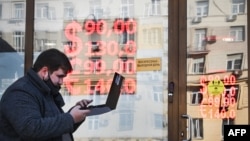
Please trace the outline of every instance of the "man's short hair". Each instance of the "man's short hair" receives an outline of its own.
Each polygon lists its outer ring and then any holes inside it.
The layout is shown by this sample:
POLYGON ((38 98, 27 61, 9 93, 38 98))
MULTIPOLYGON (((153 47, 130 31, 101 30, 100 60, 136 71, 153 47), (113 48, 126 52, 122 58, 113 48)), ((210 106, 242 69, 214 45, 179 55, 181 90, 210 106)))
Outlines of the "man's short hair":
POLYGON ((43 51, 39 56, 38 56, 33 66, 34 71, 38 72, 42 67, 47 66, 49 70, 50 73, 52 73, 60 68, 64 71, 65 74, 70 73, 73 69, 68 57, 62 52, 54 48, 43 51))

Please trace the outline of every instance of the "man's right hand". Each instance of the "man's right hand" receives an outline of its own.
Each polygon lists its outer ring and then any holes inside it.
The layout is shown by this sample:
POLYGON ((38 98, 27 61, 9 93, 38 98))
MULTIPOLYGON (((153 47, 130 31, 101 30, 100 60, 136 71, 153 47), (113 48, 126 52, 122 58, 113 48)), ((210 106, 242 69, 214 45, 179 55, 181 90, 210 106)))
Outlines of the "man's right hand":
POLYGON ((87 115, 90 111, 91 110, 85 109, 87 110, 83 110, 79 109, 82 107, 79 105, 78 105, 74 107, 70 110, 69 114, 70 113, 73 118, 75 123, 78 123, 83 121, 83 119, 84 121, 87 115))

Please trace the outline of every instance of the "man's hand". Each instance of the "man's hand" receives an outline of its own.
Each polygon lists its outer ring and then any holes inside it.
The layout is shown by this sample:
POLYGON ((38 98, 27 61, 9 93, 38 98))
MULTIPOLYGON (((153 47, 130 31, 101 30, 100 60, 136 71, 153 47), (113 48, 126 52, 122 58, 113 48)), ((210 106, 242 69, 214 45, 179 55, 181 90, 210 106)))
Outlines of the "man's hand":
POLYGON ((79 105, 77 105, 73 107, 69 113, 70 113, 74 120, 74 123, 78 123, 83 121, 83 119, 84 121, 87 115, 90 111, 91 110, 83 110, 79 109, 82 107, 79 105))
POLYGON ((84 99, 82 100, 77 102, 76 105, 80 105, 82 109, 83 108, 86 108, 88 105, 89 104, 94 100, 90 100, 84 99))

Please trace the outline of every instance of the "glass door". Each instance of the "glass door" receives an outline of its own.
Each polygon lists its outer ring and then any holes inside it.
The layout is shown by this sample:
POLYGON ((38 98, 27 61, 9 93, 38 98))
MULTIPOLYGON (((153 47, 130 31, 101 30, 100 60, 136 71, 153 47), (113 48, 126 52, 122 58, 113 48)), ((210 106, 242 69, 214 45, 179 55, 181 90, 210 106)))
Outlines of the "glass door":
POLYGON ((118 72, 123 75, 125 79, 121 94, 116 109, 108 113, 101 115, 88 117, 85 121, 74 134, 75 141, 87 140, 168 140, 167 132, 168 128, 167 123, 167 95, 168 69, 167 65, 168 61, 168 0, 93 0, 83 1, 75 0, 71 1, 59 0, 35 0, 34 37, 34 51, 33 49, 34 59, 44 50, 51 48, 56 48, 62 51, 67 55, 71 62, 74 70, 65 80, 61 92, 65 101, 66 105, 63 107, 66 111, 80 99, 93 99, 93 105, 102 104, 105 102, 114 73, 118 72))
POLYGON ((187 0, 187 42, 186 69, 187 73, 186 80, 186 100, 187 114, 183 114, 182 117, 187 119, 187 139, 191 140, 214 141, 218 141, 223 140, 223 135, 224 125, 244 124, 248 124, 248 113, 249 109, 248 104, 248 85, 249 81, 248 74, 248 55, 247 8, 247 0, 201 0, 187 0))

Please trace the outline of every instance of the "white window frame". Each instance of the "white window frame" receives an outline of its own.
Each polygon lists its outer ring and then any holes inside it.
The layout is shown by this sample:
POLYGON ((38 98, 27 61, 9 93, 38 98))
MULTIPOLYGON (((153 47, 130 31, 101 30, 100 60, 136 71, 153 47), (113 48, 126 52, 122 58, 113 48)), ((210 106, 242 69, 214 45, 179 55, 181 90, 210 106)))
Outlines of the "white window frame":
POLYGON ((241 54, 235 54, 233 55, 228 55, 227 58, 227 70, 230 70, 241 69, 242 65, 243 55, 241 54), (241 63, 242 64, 237 64, 236 61, 240 61, 241 63), (231 63, 231 66, 228 66, 229 63, 231 63), (237 66, 240 66, 240 68, 235 67, 237 66))
POLYGON ((203 58, 199 58, 197 59, 193 59, 192 72, 194 74, 200 74, 204 73, 205 61, 204 63, 205 59, 203 58), (200 72, 200 69, 202 69, 202 72, 200 72))
POLYGON ((13 3, 12 16, 13 19, 24 19, 25 17, 25 4, 22 2, 15 2, 17 3, 13 3))
POLYGON ((41 51, 46 49, 45 46, 46 42, 47 44, 47 39, 36 39, 35 42, 35 49, 34 47, 36 53, 37 52, 41 52, 41 51))
POLYGON ((17 52, 24 52, 24 41, 25 43, 24 39, 25 40, 24 36, 24 32, 20 31, 16 31, 14 32, 13 33, 13 43, 14 47, 17 52))
POLYGON ((2 17, 3 11, 2 13, 3 9, 3 6, 1 2, 0 5, 0 19, 2 19, 2 17))
POLYGON ((48 19, 51 20, 55 20, 56 18, 56 14, 55 7, 49 7, 48 14, 48 19))
POLYGON ((97 20, 102 18, 104 13, 102 6, 102 1, 100 0, 90 0, 90 14, 93 14, 94 15, 94 19, 97 20))
POLYGON ((192 127, 193 133, 192 131, 193 135, 192 133, 193 138, 198 139, 203 139, 203 119, 201 118, 193 118, 192 121, 193 127, 192 125, 193 129, 192 127))
POLYGON ((161 5, 160 0, 152 0, 152 15, 161 15, 161 5))
POLYGON ((197 10, 196 8, 197 12, 196 10, 196 16, 201 17, 209 16, 208 15, 208 1, 197 1, 197 10))
POLYGON ((195 39, 195 43, 194 41, 195 49, 196 50, 200 50, 198 51, 203 50, 205 49, 206 41, 205 39, 206 35, 206 29, 196 29, 195 32, 195 37, 194 35, 195 39))
POLYGON ((120 18, 126 19, 124 18, 130 18, 134 16, 134 12, 133 14, 134 10, 134 0, 121 0, 120 16, 120 18))
POLYGON ((234 27, 230 27, 230 38, 231 36, 233 40, 231 41, 237 41, 235 42, 240 41, 244 41, 244 38, 245 30, 244 26, 232 26, 234 27))
POLYGON ((125 31, 122 33, 117 35, 118 39, 118 43, 121 45, 125 45, 129 42, 127 41, 134 41, 134 37, 135 39, 134 34, 129 34, 125 31))
POLYGON ((69 19, 74 18, 74 8, 73 3, 69 2, 65 2, 64 5, 64 17, 65 19, 69 19))
POLYGON ((245 0, 232 0, 232 14, 244 14, 245 10, 245 0))
POLYGON ((122 111, 119 115, 119 120, 120 118, 119 123, 119 130, 122 131, 128 131, 133 130, 134 116, 134 114, 128 111, 122 111))
POLYGON ((161 28, 147 28, 143 29, 143 42, 147 44, 156 45, 160 45, 162 41, 161 39, 161 35, 160 37, 162 31, 161 28))
POLYGON ((91 131, 95 130, 98 130, 99 128, 99 117, 97 116, 91 116, 90 118, 89 116, 88 123, 88 130, 93 130, 91 131))
POLYGON ((49 7, 48 3, 39 3, 37 4, 36 13, 36 18, 41 19, 47 19, 49 14, 49 7))
POLYGON ((193 91, 190 95, 190 101, 191 105, 198 105, 202 102, 200 101, 199 100, 199 96, 202 95, 204 95, 199 91, 193 91), (195 99, 194 103, 193 101, 193 96, 195 99))
POLYGON ((153 90, 152 95, 153 93, 153 98, 154 102, 163 102, 163 99, 162 88, 163 90, 162 86, 153 86, 153 90))
POLYGON ((91 9, 91 13, 93 13, 96 19, 102 19, 103 15, 104 11, 103 13, 103 8, 100 6, 92 6, 91 9))
POLYGON ((153 115, 154 117, 154 125, 155 129, 162 129, 163 127, 163 122, 164 124, 163 119, 163 115, 161 114, 155 114, 153 115))

